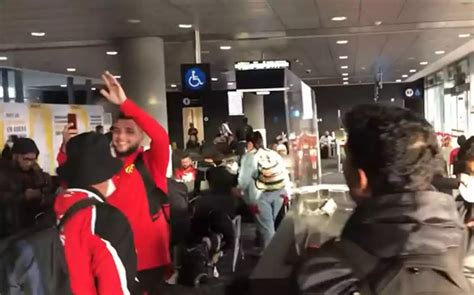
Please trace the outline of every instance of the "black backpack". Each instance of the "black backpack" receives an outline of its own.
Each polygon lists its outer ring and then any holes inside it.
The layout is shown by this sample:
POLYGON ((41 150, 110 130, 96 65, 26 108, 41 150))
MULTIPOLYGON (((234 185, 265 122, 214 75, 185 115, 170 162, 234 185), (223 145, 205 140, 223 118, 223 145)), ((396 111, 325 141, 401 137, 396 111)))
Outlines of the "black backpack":
POLYGON ((1 241, 0 242, 0 295, 51 295, 55 294, 68 295, 72 295, 64 253, 63 246, 60 240, 60 236, 59 229, 75 214, 81 210, 91 206, 95 206, 101 204, 97 199, 90 198, 79 201, 69 208, 60 221, 59 225, 54 225, 44 228, 35 228, 25 231, 1 241))
POLYGON ((441 255, 415 255, 383 259, 380 259, 368 253, 351 241, 345 240, 334 242, 334 249, 339 256, 351 267, 355 277, 358 281, 358 293, 366 295, 390 295, 395 294, 399 295, 434 294, 452 295, 473 294, 470 285, 462 273, 460 260, 462 248, 453 248, 449 250, 441 255))

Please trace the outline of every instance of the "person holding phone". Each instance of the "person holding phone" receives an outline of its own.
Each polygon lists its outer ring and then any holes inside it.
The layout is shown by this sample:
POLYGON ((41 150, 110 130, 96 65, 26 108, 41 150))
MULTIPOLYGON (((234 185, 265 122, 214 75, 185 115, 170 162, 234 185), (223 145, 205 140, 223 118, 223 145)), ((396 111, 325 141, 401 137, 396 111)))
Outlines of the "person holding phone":
MULTIPOLYGON (((149 295, 157 294, 165 274, 171 263, 169 248, 170 235, 167 221, 169 209, 168 204, 163 204, 166 200, 168 191, 166 175, 169 159, 169 141, 167 132, 155 119, 137 106, 132 99, 128 98, 120 84, 112 74, 105 72, 102 76, 105 86, 101 93, 110 103, 119 106, 121 113, 113 124, 111 145, 114 153, 123 163, 122 168, 112 179, 117 189, 106 201, 122 211, 129 221, 133 232, 138 257, 138 278, 142 287, 149 295), (150 149, 145 152, 141 145, 146 134, 151 140, 150 149), (151 204, 151 200, 161 200, 157 212, 151 212, 151 208, 157 204, 151 204), (149 179, 153 180, 154 188, 149 189, 149 179), (143 165, 145 169, 140 170, 143 165)), ((68 141, 74 134, 74 130, 69 129, 69 124, 64 131, 64 142, 68 141)), ((57 160, 64 162, 66 156, 62 148, 57 160)))

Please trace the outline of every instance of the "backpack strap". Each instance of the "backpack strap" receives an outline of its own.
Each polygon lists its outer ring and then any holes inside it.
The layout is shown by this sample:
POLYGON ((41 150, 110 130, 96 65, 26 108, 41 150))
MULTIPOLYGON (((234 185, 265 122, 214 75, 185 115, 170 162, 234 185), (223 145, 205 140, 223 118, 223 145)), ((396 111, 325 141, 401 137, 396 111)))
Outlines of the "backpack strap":
POLYGON ((71 206, 66 212, 60 220, 58 227, 59 228, 63 227, 68 220, 74 215, 78 212, 89 207, 94 206, 103 203, 94 198, 89 198, 91 197, 84 199, 80 200, 71 206))
POLYGON ((143 157, 143 153, 140 153, 134 161, 135 167, 141 176, 145 187, 147 200, 148 201, 149 211, 152 221, 156 221, 158 218, 161 210, 168 224, 170 223, 169 217, 164 209, 164 204, 168 203, 168 198, 166 194, 160 189, 156 186, 155 182, 150 173, 145 165, 143 157))

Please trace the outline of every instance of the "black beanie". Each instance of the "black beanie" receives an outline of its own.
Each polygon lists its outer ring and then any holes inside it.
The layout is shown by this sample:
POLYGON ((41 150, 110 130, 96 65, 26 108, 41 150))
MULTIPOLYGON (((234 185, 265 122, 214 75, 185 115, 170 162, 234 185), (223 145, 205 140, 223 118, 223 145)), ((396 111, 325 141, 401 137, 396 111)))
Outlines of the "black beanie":
POLYGON ((18 154, 25 155, 23 154, 33 153, 37 155, 38 157, 39 153, 39 150, 36 144, 32 139, 28 138, 18 138, 14 143, 13 147, 12 148, 12 154, 18 154))

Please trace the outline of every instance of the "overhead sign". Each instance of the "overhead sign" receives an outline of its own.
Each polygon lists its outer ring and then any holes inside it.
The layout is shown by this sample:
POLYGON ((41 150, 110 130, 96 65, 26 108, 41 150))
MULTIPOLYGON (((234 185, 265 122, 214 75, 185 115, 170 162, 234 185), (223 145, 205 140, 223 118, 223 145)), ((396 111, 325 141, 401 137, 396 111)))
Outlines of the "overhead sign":
POLYGON ((181 67, 182 78, 183 92, 199 92, 206 91, 210 89, 210 64, 182 64, 181 67))
POLYGON ((417 87, 410 87, 405 89, 405 97, 408 98, 419 98, 423 97, 423 90, 417 87))
POLYGON ((282 69, 289 68, 290 66, 290 62, 286 60, 264 60, 262 61, 238 62, 234 65, 235 70, 243 71, 252 70, 261 70, 278 69, 282 69))

